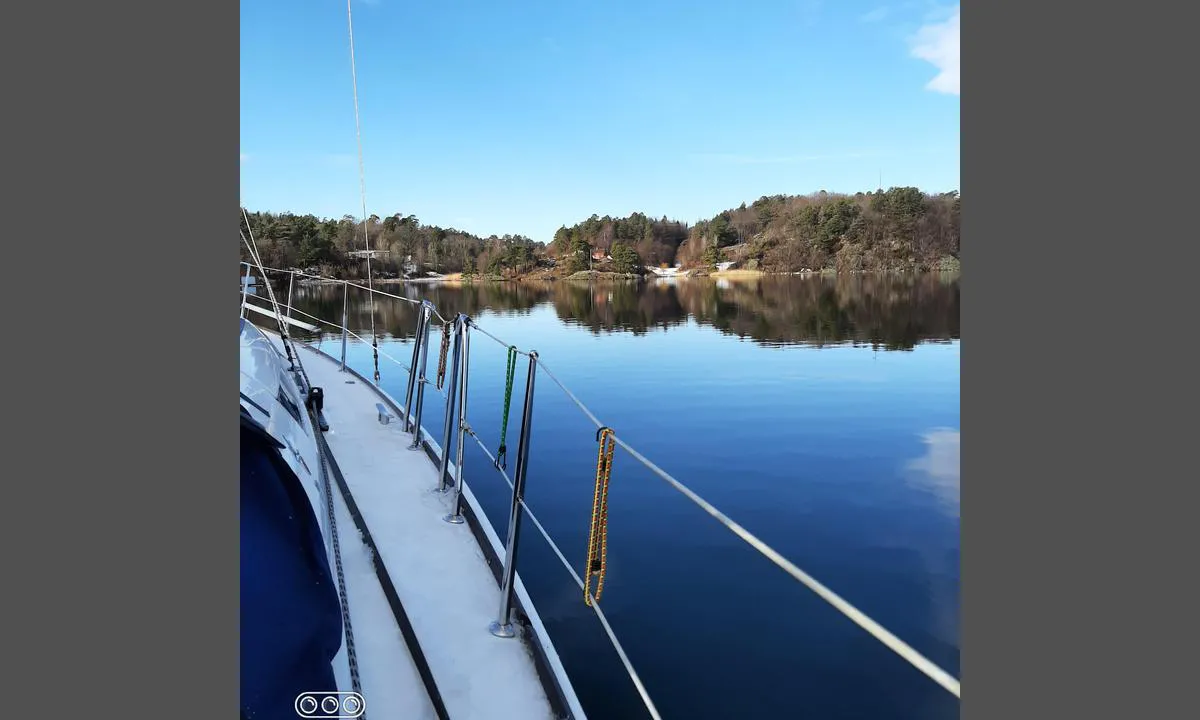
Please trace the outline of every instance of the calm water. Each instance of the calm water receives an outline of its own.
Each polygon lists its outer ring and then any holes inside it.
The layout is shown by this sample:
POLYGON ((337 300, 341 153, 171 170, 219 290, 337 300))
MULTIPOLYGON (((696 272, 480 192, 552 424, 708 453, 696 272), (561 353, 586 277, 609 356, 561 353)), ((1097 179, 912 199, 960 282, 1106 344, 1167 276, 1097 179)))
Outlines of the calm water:
MULTIPOLYGON (((651 459, 952 674, 959 674, 959 287, 956 279, 925 277, 766 278, 754 281, 683 280, 672 283, 501 285, 477 287, 381 286, 392 293, 428 297, 445 314, 468 312, 488 331, 523 349, 537 349, 550 369, 606 423, 651 459)), ((665 718, 817 717, 815 718, 957 718, 958 702, 618 449, 610 489, 609 568, 601 605, 665 718)), ((544 374, 537 381, 527 501, 577 570, 584 564, 596 459, 595 428, 544 374)), ((645 710, 580 592, 531 525, 522 534, 521 573, 547 623, 586 710, 595 718, 645 717, 645 710)), ((493 452, 498 444, 505 368, 505 348, 477 333, 472 339, 469 421, 493 452)), ((502 536, 507 525, 509 489, 474 444, 467 442, 467 480, 502 536)), ((407 361, 416 314, 410 304, 386 299, 376 315, 384 352, 407 361)), ((295 288, 295 307, 335 322, 341 315, 342 289, 328 286, 295 288)), ((526 364, 521 357, 514 388, 508 441, 515 459, 526 364)), ((402 401, 407 375, 381 357, 381 386, 402 401)), ((364 295, 350 292, 350 327, 368 337, 370 320, 364 295)), ((443 396, 426 395, 426 424, 439 440, 443 396)), ((369 345, 351 344, 349 362, 369 378, 373 368, 369 345)), ((341 341, 331 333, 319 342, 336 356, 341 341)), ((429 366, 431 377, 437 364, 435 335, 429 366)))

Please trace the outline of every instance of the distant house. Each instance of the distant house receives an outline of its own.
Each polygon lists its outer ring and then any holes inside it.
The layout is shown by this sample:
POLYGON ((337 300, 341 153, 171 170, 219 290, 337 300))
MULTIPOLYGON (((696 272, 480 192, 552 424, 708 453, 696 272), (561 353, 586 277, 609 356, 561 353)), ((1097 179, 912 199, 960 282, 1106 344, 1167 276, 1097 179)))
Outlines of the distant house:
POLYGON ((597 249, 592 251, 591 255, 591 259, 599 261, 607 259, 611 259, 606 253, 605 251, 597 249))
POLYGON ((386 255, 390 254, 390 250, 378 249, 374 249, 372 250, 354 250, 347 253, 348 256, 360 259, 365 258, 377 259, 386 255))

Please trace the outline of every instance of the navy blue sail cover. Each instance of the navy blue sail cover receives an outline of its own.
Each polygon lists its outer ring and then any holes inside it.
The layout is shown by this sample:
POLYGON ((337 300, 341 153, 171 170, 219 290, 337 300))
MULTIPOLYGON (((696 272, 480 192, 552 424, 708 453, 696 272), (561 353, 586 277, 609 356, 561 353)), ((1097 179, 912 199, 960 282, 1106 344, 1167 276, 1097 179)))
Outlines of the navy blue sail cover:
POLYGON ((281 447, 243 408, 241 432, 241 715, 248 720, 296 720, 295 700, 301 692, 337 691, 332 662, 341 645, 342 621, 339 600, 316 517, 300 481, 279 454, 281 447))

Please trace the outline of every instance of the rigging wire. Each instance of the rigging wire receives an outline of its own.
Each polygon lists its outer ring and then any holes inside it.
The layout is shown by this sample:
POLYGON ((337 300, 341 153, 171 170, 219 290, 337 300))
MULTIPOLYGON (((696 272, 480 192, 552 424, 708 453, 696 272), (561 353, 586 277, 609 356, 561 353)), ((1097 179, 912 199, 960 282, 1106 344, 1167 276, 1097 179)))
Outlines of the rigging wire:
POLYGON ((366 258, 372 342, 374 361, 374 378, 377 383, 380 379, 378 341, 375 320, 375 301, 373 287, 371 260, 373 254, 369 239, 365 189, 365 175, 361 131, 361 124, 358 99, 351 0, 347 0, 347 10, 350 58, 352 80, 359 168, 360 192, 362 208, 364 247, 366 251, 366 258))

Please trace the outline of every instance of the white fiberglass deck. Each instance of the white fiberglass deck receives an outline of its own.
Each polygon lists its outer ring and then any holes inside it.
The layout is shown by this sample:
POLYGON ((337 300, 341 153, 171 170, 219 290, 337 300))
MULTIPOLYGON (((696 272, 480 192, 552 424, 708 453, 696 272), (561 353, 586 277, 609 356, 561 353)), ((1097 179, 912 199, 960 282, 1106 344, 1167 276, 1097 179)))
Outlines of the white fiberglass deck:
MULTIPOLYGON (((338 363, 318 352, 300 348, 302 364, 311 383, 324 389, 324 414, 330 429, 324 436, 396 588, 450 716, 456 720, 508 718, 535 720, 555 717, 530 655, 520 638, 501 639, 487 630, 499 610, 500 590, 468 525, 447 523, 442 519, 450 510, 452 494, 436 495, 437 469, 423 451, 408 450, 411 440, 398 417, 386 425, 379 423, 376 405, 381 399, 369 385, 349 373, 340 373, 338 363)), ((368 717, 433 718, 433 711, 371 565, 368 549, 363 543, 339 493, 335 490, 338 532, 345 570, 350 613, 368 717)), ((425 407, 436 414, 436 400, 425 407)))
MULTIPOLYGON (((414 720, 433 720, 436 715, 404 640, 396 626, 389 604, 376 576, 368 547, 360 541, 353 519, 336 486, 333 493, 347 595, 363 697, 367 699, 367 718, 410 718, 414 720)), ((333 663, 339 689, 350 690, 352 686, 344 634, 343 645, 333 663)))

